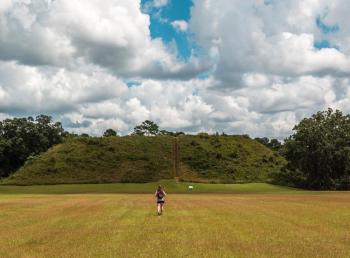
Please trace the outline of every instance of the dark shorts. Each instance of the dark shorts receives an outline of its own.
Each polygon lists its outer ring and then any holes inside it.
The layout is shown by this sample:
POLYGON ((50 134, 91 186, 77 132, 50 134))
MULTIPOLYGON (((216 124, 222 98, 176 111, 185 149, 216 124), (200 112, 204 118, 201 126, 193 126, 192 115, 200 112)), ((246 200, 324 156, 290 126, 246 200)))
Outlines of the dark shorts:
POLYGON ((164 204, 166 202, 163 200, 157 200, 157 204, 164 204))

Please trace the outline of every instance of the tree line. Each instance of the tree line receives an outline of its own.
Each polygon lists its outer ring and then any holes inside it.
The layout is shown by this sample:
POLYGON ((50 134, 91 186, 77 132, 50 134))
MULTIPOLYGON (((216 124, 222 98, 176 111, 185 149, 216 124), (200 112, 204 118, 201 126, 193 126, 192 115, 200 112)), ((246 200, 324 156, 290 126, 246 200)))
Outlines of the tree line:
POLYGON ((0 122, 0 177, 6 177, 22 166, 29 156, 33 156, 46 151, 52 146, 62 142, 64 138, 67 134, 64 130, 60 122, 53 122, 52 117, 44 115, 38 115, 34 120, 34 117, 6 119, 0 122))
MULTIPOLYGON (((289 163, 273 178, 276 183, 316 190, 335 189, 345 189, 350 190, 350 117, 337 110, 327 109, 329 110, 317 112, 309 118, 305 118, 293 128, 293 134, 282 142, 276 139, 260 138, 255 138, 255 140, 285 157, 289 163)), ((29 158, 47 150, 52 146, 62 142, 67 137, 91 137, 86 134, 79 135, 66 132, 60 122, 54 122, 50 116, 40 115, 35 117, 6 119, 0 122, 0 177, 6 177, 18 169, 29 158)), ((147 120, 136 126, 131 135, 146 136, 158 136, 162 135, 175 136, 184 135, 184 132, 172 132, 160 129, 158 125, 152 121, 147 120)), ((114 137, 118 136, 116 131, 110 128, 104 132, 103 137, 114 137)), ((227 136, 223 132, 221 136, 227 136)))
POLYGON ((350 115, 344 115, 341 111, 329 109, 326 111, 320 111, 308 118, 303 119, 300 123, 293 128, 294 133, 286 139, 282 149, 282 153, 289 162, 281 175, 281 179, 298 186, 311 189, 324 190, 335 189, 350 190, 350 115))
MULTIPOLYGON (((184 133, 182 132, 173 132, 165 130, 160 130, 159 126, 157 124, 150 120, 145 120, 145 121, 141 123, 141 124, 134 127, 134 130, 131 135, 146 136, 158 136, 162 135, 175 136, 184 135, 184 133)), ((117 136, 117 132, 115 130, 111 129, 107 129, 102 136, 106 137, 113 136, 117 136)))

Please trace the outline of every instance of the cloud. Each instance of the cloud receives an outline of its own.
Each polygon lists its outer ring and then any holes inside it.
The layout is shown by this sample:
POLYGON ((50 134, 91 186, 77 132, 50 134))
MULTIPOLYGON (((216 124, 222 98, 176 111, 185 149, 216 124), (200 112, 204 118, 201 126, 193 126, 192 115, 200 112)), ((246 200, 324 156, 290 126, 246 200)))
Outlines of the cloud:
POLYGON ((182 20, 176 20, 172 22, 171 23, 171 24, 175 30, 182 32, 186 32, 188 29, 188 23, 186 21, 182 20))
POLYGON ((128 87, 124 82, 102 70, 95 70, 91 67, 82 67, 78 70, 73 72, 62 69, 46 69, 21 65, 11 62, 1 62, 0 67, 0 112, 2 116, 35 115, 42 113, 54 115, 55 119, 62 121, 65 128, 70 131, 100 135, 108 128, 113 128, 121 134, 127 134, 131 132, 134 126, 147 119, 155 121, 162 129, 182 131, 193 133, 200 131, 233 133, 238 135, 247 133, 253 136, 262 136, 277 137, 282 139, 288 135, 295 124, 304 117, 329 106, 349 111, 350 87, 350 81, 346 78, 334 78, 330 76, 319 78, 311 76, 305 76, 287 80, 283 77, 254 74, 245 74, 246 87, 227 89, 223 91, 217 90, 217 82, 212 76, 206 79, 178 80, 167 80, 141 79, 134 87, 128 87))
POLYGON ((10 0, 4 0, 0 2, 0 14, 4 13, 5 12, 11 7, 12 3, 12 1, 10 0))
MULTIPOLYGON (((66 129, 74 132, 101 135, 107 128, 113 128, 121 134, 129 134, 136 125, 147 119, 153 120, 163 129, 195 133, 200 131, 232 133, 283 138, 290 134, 294 125, 303 118, 328 107, 338 108, 350 114, 350 44, 348 14, 350 10, 350 2, 343 0, 330 1, 326 0, 282 1, 195 0, 192 8, 190 21, 174 20, 172 26, 191 35, 191 39, 198 48, 198 56, 192 55, 187 61, 177 60, 176 50, 159 38, 155 39, 150 36, 150 17, 141 11, 140 0, 104 0, 50 1, 46 0, 20 1, 0 1, 0 120, 7 117, 33 115, 44 113, 54 115, 55 119, 62 121, 66 129), (321 46, 316 42, 329 42, 321 46)), ((159 13, 170 1, 152 1, 152 10, 159 13)), ((170 16, 163 19, 171 20, 170 16)))
POLYGON ((11 119, 12 117, 9 115, 4 113, 0 113, 0 121, 2 121, 9 118, 11 119))
POLYGON ((95 136, 101 136, 107 129, 111 128, 117 131, 120 136, 128 127, 123 121, 117 118, 111 119, 104 119, 100 118, 84 120, 84 117, 77 113, 69 113, 71 114, 66 114, 60 118, 63 122, 64 128, 72 132, 80 134, 85 133, 95 136))
MULTIPOLYGON (((215 53, 216 68, 215 73, 216 78, 222 81, 222 87, 242 87, 241 80, 245 73, 267 74, 281 76, 304 76, 308 75, 317 76, 331 75, 338 76, 348 76, 350 72, 350 58, 348 50, 342 45, 338 39, 344 27, 349 27, 340 19, 335 19, 334 15, 341 12, 340 8, 350 9, 350 5, 340 1, 334 1, 332 5, 327 1, 272 1, 267 4, 263 1, 232 1, 222 0, 214 1, 207 0, 203 1, 195 1, 192 11, 192 18, 190 22, 190 28, 193 32, 200 45, 206 47, 209 52, 215 53), (317 26, 317 18, 326 12, 324 20, 328 24, 337 24, 339 31, 325 35, 317 26), (315 48, 315 42, 326 37, 330 42, 343 47, 319 49, 315 48)), ((343 35, 344 40, 348 39, 348 35, 343 35)))
MULTIPOLYGON (((18 1, 6 6, 6 13, 0 16, 0 59, 6 61, 14 61, 31 66, 45 66, 64 67, 68 69, 75 69, 81 62, 105 68, 115 75, 127 77, 144 77, 163 78, 167 77, 186 78, 192 77, 206 68, 194 56, 190 62, 184 62, 179 60, 160 39, 152 39, 149 31, 150 19, 148 15, 141 12, 139 0, 79 0, 75 1, 65 0, 56 1, 38 0, 36 1, 18 1)), ((166 3, 166 1, 155 1, 158 6, 166 3)))
POLYGON ((167 5, 169 1, 167 0, 154 0, 153 2, 153 6, 159 8, 159 7, 163 7, 167 5))
POLYGON ((163 20, 163 18, 161 18, 161 13, 160 13, 162 8, 168 5, 170 1, 168 0, 148 0, 144 2, 142 6, 142 11, 145 13, 150 13, 152 12, 158 16, 157 18, 161 20, 163 20))
POLYGON ((35 113, 39 112, 52 113, 62 113, 76 110, 78 105, 91 102, 95 103, 118 96, 126 91, 127 87, 124 83, 108 73, 96 67, 95 70, 83 71, 90 68, 82 67, 81 70, 70 71, 63 68, 54 68, 41 69, 34 67, 20 65, 13 62, 0 62, 0 112, 13 113, 35 113))
POLYGON ((98 103, 85 103, 80 105, 78 110, 62 115, 65 121, 64 125, 71 130, 79 132, 93 133, 99 135, 109 126, 123 134, 128 134, 133 130, 134 126, 142 122, 147 119, 154 121, 163 129, 174 130, 194 131, 198 128, 203 128, 204 124, 208 121, 208 115, 212 112, 213 107, 204 101, 202 97, 194 95, 197 90, 210 82, 202 82, 197 80, 193 80, 188 82, 178 81, 168 81, 144 80, 136 87, 128 88, 128 91, 116 98, 112 98, 98 103), (111 123, 115 120, 115 124, 111 123))
POLYGON ((129 122, 140 123, 143 121, 148 120, 150 115, 150 111, 144 106, 143 106, 138 98, 133 98, 129 100, 128 100, 125 105, 128 111, 128 118, 129 122))

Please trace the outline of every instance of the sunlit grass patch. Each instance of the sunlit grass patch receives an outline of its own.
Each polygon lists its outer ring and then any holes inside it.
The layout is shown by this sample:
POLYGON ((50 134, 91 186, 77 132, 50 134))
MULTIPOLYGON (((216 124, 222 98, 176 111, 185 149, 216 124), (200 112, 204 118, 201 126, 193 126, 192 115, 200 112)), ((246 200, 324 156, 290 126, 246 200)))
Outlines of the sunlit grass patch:
POLYGON ((151 194, 107 194, 41 195, 1 195, 0 200, 1 215, 0 220, 1 225, 0 232, 1 240, 0 257, 187 257, 350 257, 350 197, 349 193, 329 193, 317 194, 304 192, 296 195, 291 193, 221 195, 217 194, 172 194, 168 195, 164 216, 156 216, 154 198, 151 194))
POLYGON ((162 185, 168 193, 190 193, 194 194, 199 193, 272 193, 295 192, 299 192, 300 190, 292 188, 263 183, 235 184, 217 184, 195 183, 177 182, 174 180, 161 180, 161 181, 149 183, 124 183, 102 184, 74 184, 52 185, 22 186, 5 186, 0 185, 0 194, 45 194, 61 194, 84 193, 149 193, 154 191, 158 185, 162 185), (189 185, 193 186, 193 190, 189 190, 189 185))

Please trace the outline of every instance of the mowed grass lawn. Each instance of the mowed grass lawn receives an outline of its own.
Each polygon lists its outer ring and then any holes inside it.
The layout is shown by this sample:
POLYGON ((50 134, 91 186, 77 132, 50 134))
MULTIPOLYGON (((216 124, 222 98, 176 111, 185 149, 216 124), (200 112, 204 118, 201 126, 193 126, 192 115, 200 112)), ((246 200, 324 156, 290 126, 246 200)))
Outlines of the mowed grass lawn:
POLYGON ((154 199, 152 194, 53 194, 48 195, 32 194, 0 194, 0 257, 350 257, 350 193, 314 193, 300 192, 269 193, 263 194, 254 193, 222 194, 168 194, 164 216, 156 216, 154 199))
POLYGON ((122 183, 100 184, 72 184, 50 185, 17 186, 11 185, 0 185, 0 194, 68 194, 91 193, 149 193, 154 192, 158 185, 162 185, 165 189, 171 193, 189 193, 188 186, 193 186, 194 190, 190 193, 292 193, 299 193, 303 191, 291 188, 264 183, 231 184, 216 184, 194 183, 186 183, 182 182, 178 183, 174 180, 162 180, 158 182, 144 183, 122 183))

